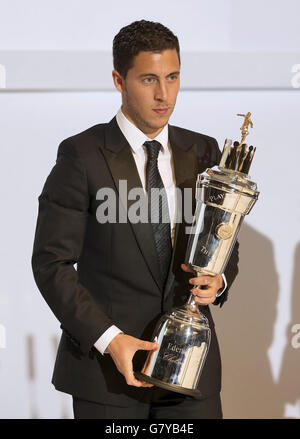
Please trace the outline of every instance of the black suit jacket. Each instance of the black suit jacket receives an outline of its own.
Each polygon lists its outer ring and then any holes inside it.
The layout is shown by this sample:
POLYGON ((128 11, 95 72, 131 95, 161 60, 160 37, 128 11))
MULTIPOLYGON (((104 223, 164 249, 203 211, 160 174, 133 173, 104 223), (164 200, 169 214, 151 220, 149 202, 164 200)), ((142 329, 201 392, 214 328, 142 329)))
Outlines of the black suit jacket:
MULTIPOLYGON (((96 212, 100 202, 96 196, 98 189, 106 187, 111 188, 117 196, 117 215, 126 203, 127 194, 118 193, 119 180, 127 180, 127 191, 134 187, 142 187, 129 145, 114 119, 108 123, 96 125, 63 141, 58 148, 57 160, 46 181, 39 197, 39 209, 32 258, 32 265, 35 281, 44 298, 59 321, 63 330, 59 345, 52 380, 56 389, 88 400, 121 406, 127 406, 148 395, 150 389, 128 386, 108 354, 102 356, 93 345, 113 323, 127 334, 150 341, 157 321, 161 314, 186 300, 189 294, 188 278, 193 276, 184 272, 179 266, 184 260, 188 237, 185 233, 185 223, 177 224, 171 266, 166 286, 162 287, 151 224, 139 223, 98 223, 96 212), (73 267, 77 262, 77 270, 73 267)), ((195 188, 197 174, 219 162, 220 152, 215 139, 198 133, 169 125, 169 137, 174 163, 176 186, 180 188, 195 188)), ((203 309, 209 320, 212 330, 212 340, 199 385, 203 398, 221 390, 221 366, 219 348, 209 307, 205 305, 203 309)), ((236 245, 225 272, 229 288, 214 302, 222 305, 227 298, 228 290, 237 273, 238 251, 236 245)), ((136 371, 142 366, 146 353, 141 351, 133 358, 136 371)), ((128 207, 135 201, 128 200, 128 207)))

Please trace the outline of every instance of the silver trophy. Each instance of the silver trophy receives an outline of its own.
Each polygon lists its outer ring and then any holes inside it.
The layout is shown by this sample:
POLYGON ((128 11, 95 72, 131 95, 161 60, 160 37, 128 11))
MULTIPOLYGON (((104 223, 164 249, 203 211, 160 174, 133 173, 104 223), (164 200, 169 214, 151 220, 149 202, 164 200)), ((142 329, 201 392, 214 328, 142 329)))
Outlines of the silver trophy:
MULTIPOLYGON (((241 142, 235 142, 232 146, 232 140, 226 139, 219 165, 207 170, 203 173, 198 175, 196 187, 196 198, 197 202, 186 253, 186 261, 195 271, 198 275, 202 274, 215 275, 223 273, 235 243, 244 216, 248 214, 257 200, 259 194, 256 183, 252 182, 248 174, 255 150, 252 145, 248 148, 244 141, 248 133, 248 125, 253 126, 249 113, 237 115, 244 117, 244 122, 241 128, 242 134, 241 142)), ((149 352, 142 371, 135 373, 136 377, 159 387, 196 397, 201 395, 197 388, 201 372, 209 349, 211 334, 207 318, 199 309, 192 293, 187 303, 182 307, 173 309, 161 317, 154 332, 153 338, 159 345, 159 350, 149 352)))

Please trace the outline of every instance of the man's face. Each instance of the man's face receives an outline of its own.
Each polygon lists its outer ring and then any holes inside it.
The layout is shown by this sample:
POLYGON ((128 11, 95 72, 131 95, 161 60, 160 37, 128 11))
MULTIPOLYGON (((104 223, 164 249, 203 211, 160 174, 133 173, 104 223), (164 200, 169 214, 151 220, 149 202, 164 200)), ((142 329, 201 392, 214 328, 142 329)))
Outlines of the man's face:
POLYGON ((113 71, 114 82, 118 90, 122 92, 122 110, 126 117, 150 138, 154 138, 163 128, 167 124, 175 106, 177 95, 179 90, 180 82, 179 76, 180 66, 176 49, 169 49, 159 53, 141 51, 134 59, 133 66, 129 69, 125 79, 120 76, 118 72, 113 71))

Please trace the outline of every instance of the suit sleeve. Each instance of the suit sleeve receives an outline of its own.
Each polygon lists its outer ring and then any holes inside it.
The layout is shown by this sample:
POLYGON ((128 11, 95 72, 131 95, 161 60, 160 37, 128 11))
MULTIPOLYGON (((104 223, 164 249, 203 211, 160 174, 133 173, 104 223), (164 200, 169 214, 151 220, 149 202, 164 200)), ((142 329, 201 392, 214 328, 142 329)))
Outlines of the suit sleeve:
MULTIPOLYGON (((218 297, 216 299, 213 303, 215 305, 220 305, 221 308, 228 299, 229 290, 235 279, 238 273, 239 251, 239 243, 237 240, 232 251, 231 255, 225 268, 224 274, 226 278, 227 283, 227 287, 222 294, 218 297)), ((221 157, 221 153, 217 142, 215 138, 210 138, 210 141, 212 149, 211 157, 212 161, 210 166, 218 165, 221 157)))
POLYGON ((114 324, 101 309, 87 289, 80 282, 74 265, 79 259, 84 240, 88 214, 89 200, 86 173, 81 161, 71 141, 67 139, 60 144, 55 165, 51 171, 38 198, 39 206, 31 263, 35 281, 45 300, 57 318, 61 323, 61 327, 69 337, 80 349, 85 356, 93 346, 93 345, 107 328, 114 324))

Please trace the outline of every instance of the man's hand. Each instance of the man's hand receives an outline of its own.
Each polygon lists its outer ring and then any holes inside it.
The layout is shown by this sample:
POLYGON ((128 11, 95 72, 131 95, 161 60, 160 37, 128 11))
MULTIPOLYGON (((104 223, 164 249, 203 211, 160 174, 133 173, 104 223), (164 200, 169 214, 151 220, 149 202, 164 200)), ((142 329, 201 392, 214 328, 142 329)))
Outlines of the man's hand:
MULTIPOLYGON (((194 295, 195 301, 196 302, 201 305, 207 305, 214 302, 216 299, 216 295, 220 288, 224 287, 224 280, 221 274, 214 276, 206 275, 202 275, 189 279, 189 283, 196 286, 191 290, 194 295), (200 288, 204 286, 204 289, 200 288)), ((181 264, 181 268, 186 272, 194 273, 196 272, 186 264, 181 264)))
POLYGON ((120 333, 116 336, 113 339, 108 345, 107 350, 111 356, 116 366, 120 373, 124 375, 125 378, 128 385, 139 387, 153 387, 153 385, 136 379, 133 372, 133 368, 132 359, 134 355, 137 350, 150 350, 154 351, 158 349, 159 345, 157 343, 145 341, 139 339, 125 334, 120 333))

